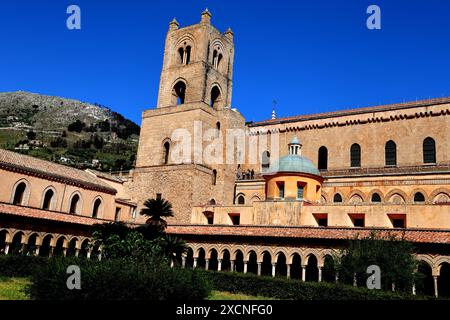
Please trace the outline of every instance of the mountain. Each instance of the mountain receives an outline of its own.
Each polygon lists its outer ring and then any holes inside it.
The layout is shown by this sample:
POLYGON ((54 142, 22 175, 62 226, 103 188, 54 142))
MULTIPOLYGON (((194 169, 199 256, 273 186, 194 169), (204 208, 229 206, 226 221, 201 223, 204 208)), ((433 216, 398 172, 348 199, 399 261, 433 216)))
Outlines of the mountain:
POLYGON ((12 150, 48 160, 62 163, 80 168, 92 167, 105 171, 116 171, 129 169, 133 166, 138 142, 140 129, 138 125, 108 108, 97 103, 87 103, 76 100, 19 91, 13 92, 0 93, 0 148, 12 150))

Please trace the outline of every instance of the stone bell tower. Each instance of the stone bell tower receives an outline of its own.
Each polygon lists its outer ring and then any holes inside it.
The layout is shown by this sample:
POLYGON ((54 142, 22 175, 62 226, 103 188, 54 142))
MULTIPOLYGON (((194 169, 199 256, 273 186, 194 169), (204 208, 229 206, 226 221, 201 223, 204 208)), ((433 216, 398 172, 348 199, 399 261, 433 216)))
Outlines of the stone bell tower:
POLYGON ((192 206, 201 206, 233 204, 234 187, 237 163, 229 164, 225 160, 225 149, 222 162, 210 163, 204 156, 204 151, 211 142, 204 138, 207 132, 213 130, 215 138, 223 138, 224 149, 227 129, 245 129, 244 120, 241 114, 231 107, 233 62, 234 53, 233 32, 229 29, 223 34, 211 25, 211 13, 206 9, 201 15, 201 21, 197 24, 181 28, 175 18, 170 22, 165 44, 164 56, 159 88, 157 107, 143 112, 141 131, 136 164, 132 179, 126 186, 128 195, 141 206, 146 199, 159 196, 170 201, 174 207, 175 217, 168 223, 190 223, 192 206), (174 136, 182 131, 183 147, 190 147, 188 152, 183 152, 182 161, 174 155, 179 155, 180 141, 174 136))

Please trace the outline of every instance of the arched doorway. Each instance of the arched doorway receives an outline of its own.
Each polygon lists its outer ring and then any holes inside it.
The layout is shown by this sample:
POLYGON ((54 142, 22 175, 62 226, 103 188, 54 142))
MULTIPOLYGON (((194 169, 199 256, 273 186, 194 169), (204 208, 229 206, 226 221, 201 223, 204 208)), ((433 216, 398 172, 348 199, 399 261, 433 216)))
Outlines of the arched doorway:
POLYGON ((266 251, 266 252, 263 253, 263 257, 261 269, 261 275, 266 276, 271 276, 272 274, 272 261, 270 253, 266 251))
POLYGON ((75 256, 76 252, 76 247, 77 239, 75 238, 73 238, 69 243, 67 250, 66 256, 75 256))
POLYGON ((39 252, 39 256, 46 257, 47 257, 50 255, 51 249, 51 245, 52 235, 48 234, 43 238, 39 252))
POLYGON ((12 240, 10 247, 9 254, 21 254, 23 251, 23 245, 24 237, 25 237, 23 232, 19 232, 15 234, 12 240))
POLYGON ((64 237, 60 237, 56 242, 55 249, 54 247, 53 254, 55 256, 60 256, 64 255, 64 245, 65 239, 64 237))
POLYGON ((286 258, 285 254, 280 252, 278 255, 277 260, 276 267, 276 271, 275 275, 277 276, 281 276, 286 277, 287 275, 287 271, 286 258))
POLYGON ((89 241, 90 240, 86 239, 82 242, 80 249, 80 251, 78 257, 83 258, 87 258, 88 253, 89 249, 89 241))
POLYGON ((8 234, 9 233, 5 230, 0 230, 0 254, 1 254, 5 253, 6 241, 8 234))
POLYGON ((440 274, 438 278, 438 292, 440 297, 450 297, 450 264, 445 262, 443 262, 440 269, 440 274))
POLYGON ((218 269, 218 254, 216 250, 215 249, 211 249, 210 254, 208 270, 217 271, 218 269))
POLYGON ((324 259, 324 265, 322 271, 322 281, 327 282, 335 282, 336 280, 336 273, 333 259, 330 255, 326 255, 324 259))
POLYGON ((257 255, 255 251, 250 251, 249 256, 249 258, 247 268, 247 272, 250 273, 257 274, 258 265, 257 264, 257 255))
POLYGON ((230 253, 229 251, 225 249, 223 252, 222 264, 221 269, 224 271, 234 271, 232 270, 231 269, 230 257, 230 253))
POLYGON ((243 251, 237 250, 235 254, 235 271, 238 272, 243 272, 244 270, 244 266, 243 259, 244 261, 244 256, 242 252, 243 251))
POLYGON ((298 253, 294 253, 292 256, 292 261, 290 271, 291 278, 296 279, 301 279, 302 274, 301 259, 300 255, 298 253))
POLYGON ((33 234, 29 236, 28 239, 25 251, 24 253, 27 255, 35 255, 37 246, 37 239, 38 235, 37 234, 33 234))
POLYGON ((198 268, 204 269, 205 267, 205 263, 206 263, 205 259, 206 253, 205 255, 205 250, 202 248, 200 248, 198 252, 197 265, 198 268))
POLYGON ((418 267, 418 278, 416 282, 416 292, 423 295, 434 296, 434 280, 432 274, 432 269, 430 265, 424 261, 420 261, 418 267))
POLYGON ((193 267, 193 261, 194 261, 193 257, 194 253, 192 248, 188 248, 186 252, 185 267, 185 268, 192 269, 193 267))
POLYGON ((307 261, 306 272, 306 281, 318 281, 318 262, 316 257, 312 254, 308 257, 307 261))

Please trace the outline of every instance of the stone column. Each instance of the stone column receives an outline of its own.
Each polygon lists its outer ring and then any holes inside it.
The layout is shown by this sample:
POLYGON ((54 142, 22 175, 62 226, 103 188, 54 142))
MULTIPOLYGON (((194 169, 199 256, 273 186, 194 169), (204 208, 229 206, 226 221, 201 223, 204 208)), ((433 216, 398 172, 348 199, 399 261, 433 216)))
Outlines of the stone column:
POLYGON ((101 261, 102 257, 102 251, 99 251, 98 260, 99 261, 101 261))
POLYGON ((336 271, 335 276, 335 282, 338 283, 339 281, 339 272, 336 271))
POLYGON ((174 262, 173 258, 171 259, 170 260, 170 267, 173 268, 174 266, 174 262))
POLYGON ((34 254, 35 256, 39 256, 40 246, 38 245, 37 244, 35 250, 34 254))
POLYGON ((75 257, 79 257, 79 254, 81 249, 76 248, 75 251, 75 257))
POLYGON ((433 276, 434 284, 434 294, 437 299, 439 295, 438 294, 438 276, 436 275, 433 276))
POLYGON ((354 273, 353 276, 353 286, 356 287, 357 285, 357 280, 356 273, 354 273))
POLYGON ((248 270, 248 261, 244 261, 243 264, 244 262, 244 271, 243 269, 244 274, 246 274, 248 270))
POLYGON ((415 295, 416 295, 416 289, 415 282, 413 282, 412 287, 412 294, 415 295))
POLYGON ((291 265, 289 264, 286 265, 287 269, 287 277, 288 279, 292 276, 290 276, 290 271, 291 265))
POLYGON ((194 270, 197 266, 198 258, 194 258, 193 261, 193 268, 194 270))
POLYGON ((272 263, 272 277, 275 277, 276 273, 276 263, 272 263))
POLYGON ((222 269, 222 259, 218 259, 218 271, 221 271, 222 269))
POLYGON ((205 259, 205 270, 209 270, 209 259, 205 259))
POLYGON ((306 280, 306 265, 303 265, 301 266, 302 270, 302 281, 305 282, 306 280))
POLYGON ((182 256, 182 268, 184 269, 186 266, 186 257, 184 256, 182 256))
POLYGON ((67 248, 63 248, 63 256, 66 256, 67 254, 67 248))
POLYGON ((257 271, 257 275, 260 276, 261 276, 262 263, 260 262, 257 263, 258 266, 257 271))
POLYGON ((4 251, 5 255, 8 255, 10 247, 10 243, 5 243, 5 247, 4 251))
POLYGON ((49 257, 52 257, 53 256, 55 247, 51 246, 49 246, 49 257))
POLYGON ((86 256, 88 260, 89 258, 90 260, 91 254, 91 249, 88 249, 87 252, 86 256))
POLYGON ((322 266, 318 266, 318 282, 322 282, 322 271, 323 267, 322 266))
POLYGON ((235 261, 234 260, 230 260, 230 270, 231 272, 235 272, 235 261))

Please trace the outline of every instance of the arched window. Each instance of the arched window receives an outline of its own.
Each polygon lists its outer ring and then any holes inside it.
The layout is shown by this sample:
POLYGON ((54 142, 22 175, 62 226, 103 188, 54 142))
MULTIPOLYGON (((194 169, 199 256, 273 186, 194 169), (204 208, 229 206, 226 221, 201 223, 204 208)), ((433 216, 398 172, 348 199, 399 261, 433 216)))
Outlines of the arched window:
POLYGON ((222 61, 223 57, 222 53, 219 52, 220 49, 218 48, 213 51, 213 65, 215 69, 219 69, 221 61, 222 61))
POLYGON ((210 106, 213 107, 218 107, 218 105, 221 100, 221 93, 219 88, 217 87, 219 86, 214 86, 211 90, 211 101, 210 106))
POLYGON ((351 167, 353 168, 357 168, 361 167, 361 148, 358 143, 357 145, 356 143, 351 146, 350 153, 351 167))
POLYGON ((217 183, 217 170, 214 169, 212 173, 212 185, 216 185, 217 183))
POLYGON ((44 210, 50 210, 52 205, 52 201, 54 196, 54 192, 52 189, 49 189, 45 192, 44 196, 42 208, 44 210))
POLYGON ((182 47, 178 49, 179 57, 180 58, 179 61, 180 64, 183 64, 184 58, 184 52, 185 52, 183 47, 182 47))
POLYGON ((94 203, 92 212, 92 216, 93 218, 97 218, 101 208, 102 203, 101 199, 97 198, 94 203))
POLYGON ((423 194, 420 192, 416 192, 414 196, 414 202, 425 202, 425 198, 423 194))
POLYGON ((393 141, 391 140, 387 142, 385 146, 385 165, 388 166, 396 166, 397 164, 397 160, 396 143, 393 141))
POLYGON ((324 146, 323 146, 319 148, 318 155, 318 169, 321 170, 327 170, 328 158, 328 152, 326 147, 324 146))
POLYGON ((220 136, 221 125, 220 122, 217 122, 216 125, 216 137, 219 138, 220 136))
POLYGON ((216 205, 216 203, 215 199, 211 199, 209 202, 209 205, 216 205))
POLYGON ((434 139, 430 137, 429 137, 424 140, 423 145, 423 160, 425 164, 431 163, 432 164, 436 163, 436 148, 434 139))
POLYGON ((72 214, 77 214, 79 213, 80 205, 81 200, 79 195, 78 194, 74 194, 76 195, 73 195, 72 200, 71 198, 69 213, 72 214))
POLYGON ((262 154, 262 158, 261 162, 262 164, 262 168, 265 169, 270 167, 270 153, 268 151, 264 151, 262 154))
POLYGON ((170 142, 168 141, 166 141, 163 146, 163 164, 165 164, 165 165, 169 163, 170 149, 170 142))
POLYGON ((24 205, 27 186, 25 182, 21 182, 16 186, 13 199, 13 204, 16 205, 24 205))
POLYGON ((238 204, 243 205, 245 204, 245 197, 243 195, 239 195, 237 200, 238 204))
POLYGON ((333 202, 336 203, 342 203, 343 201, 342 196, 338 193, 336 193, 333 198, 333 202))
POLYGON ((381 202, 381 198, 379 194, 377 193, 373 193, 371 198, 371 202, 376 203, 377 203, 381 202))
POLYGON ((186 84, 182 81, 178 81, 175 85, 172 91, 173 99, 173 104, 180 105, 184 104, 185 102, 186 84))
POLYGON ((190 62, 191 54, 191 46, 187 46, 186 49, 186 58, 185 63, 187 66, 190 62))

